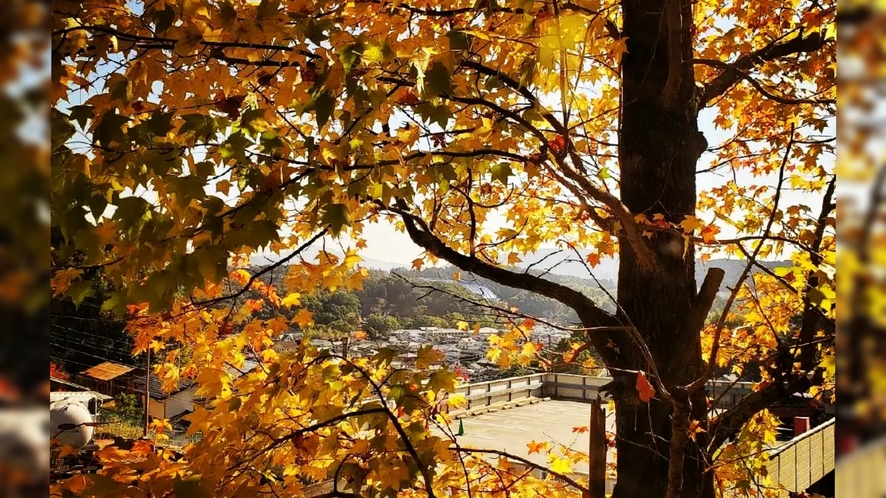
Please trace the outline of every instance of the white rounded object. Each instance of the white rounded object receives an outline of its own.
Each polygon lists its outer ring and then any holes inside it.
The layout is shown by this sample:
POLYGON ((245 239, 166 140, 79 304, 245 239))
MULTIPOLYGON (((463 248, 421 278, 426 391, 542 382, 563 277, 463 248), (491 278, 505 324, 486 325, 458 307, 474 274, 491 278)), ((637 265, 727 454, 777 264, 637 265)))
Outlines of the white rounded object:
POLYGON ((65 399, 52 404, 50 408, 50 439, 56 439, 60 445, 68 446, 79 449, 87 445, 93 436, 94 428, 90 424, 93 420, 88 408, 75 400, 65 399))
POLYGON ((49 423, 49 413, 44 409, 0 410, 0 466, 5 466, 7 469, 25 473, 38 482, 48 474, 49 470, 50 451, 47 442, 47 430, 49 423))

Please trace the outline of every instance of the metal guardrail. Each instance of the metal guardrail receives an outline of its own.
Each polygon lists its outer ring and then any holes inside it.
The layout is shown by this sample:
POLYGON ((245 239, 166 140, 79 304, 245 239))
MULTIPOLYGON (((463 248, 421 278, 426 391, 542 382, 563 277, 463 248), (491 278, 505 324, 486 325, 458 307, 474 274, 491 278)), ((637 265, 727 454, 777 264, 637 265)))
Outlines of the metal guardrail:
POLYGON ((456 388, 454 393, 463 395, 468 402, 468 410, 516 400, 542 396, 545 374, 535 374, 531 375, 463 385, 456 388))
MULTIPOLYGON (((540 373, 530 375, 464 385, 457 387, 455 392, 464 395, 470 404, 470 408, 474 408, 532 397, 545 397, 585 401, 589 402, 596 399, 601 387, 612 381, 610 377, 579 375, 573 374, 540 373)), ((753 391, 753 383, 712 380, 706 386, 708 394, 717 404, 717 409, 729 409, 753 391)))
MULTIPOLYGON (((468 400, 470 409, 527 398, 549 397, 553 398, 585 401, 589 402, 596 399, 601 387, 612 381, 610 377, 544 373, 462 385, 456 388, 455 393, 463 395, 468 400)), ((752 382, 739 382, 711 381, 708 385, 709 395, 719 402, 717 408, 729 408, 735 404, 752 391, 752 382)))
POLYGON ((612 378, 586 376, 570 374, 535 374, 531 375, 463 385, 457 387, 454 393, 463 395, 468 402, 468 410, 524 399, 548 397, 560 399, 571 399, 589 401, 596 399, 600 387, 610 382, 612 378))
POLYGON ((595 400, 599 394, 599 388, 611 382, 613 378, 596 376, 589 376, 570 374, 544 374, 544 395, 551 398, 577 400, 585 401, 589 402, 595 400))

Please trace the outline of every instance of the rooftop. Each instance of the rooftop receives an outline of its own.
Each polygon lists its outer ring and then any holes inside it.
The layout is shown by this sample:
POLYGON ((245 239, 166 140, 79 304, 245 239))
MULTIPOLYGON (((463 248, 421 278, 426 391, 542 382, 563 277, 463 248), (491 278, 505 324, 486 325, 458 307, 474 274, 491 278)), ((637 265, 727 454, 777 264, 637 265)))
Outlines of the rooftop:
POLYGON ((106 381, 114 379, 132 371, 132 367, 117 364, 110 362, 105 362, 88 369, 81 373, 96 379, 106 381))
MULTIPOLYGON (((587 432, 581 433, 572 431, 576 427, 587 427, 589 423, 591 404, 583 402, 560 400, 546 400, 505 409, 501 408, 491 413, 485 413, 463 417, 464 435, 457 438, 460 446, 500 450, 529 460, 536 464, 548 466, 549 462, 545 453, 529 453, 528 443, 549 441, 554 445, 564 445, 575 451, 587 454, 589 447, 589 436, 587 432)), ((615 414, 606 410, 606 431, 615 433, 615 414)), ((574 473, 588 474, 587 461, 574 466, 574 473)), ((450 428, 455 434, 458 430, 459 420, 453 420, 450 428)), ((614 461, 614 453, 608 456, 608 461, 614 461)))

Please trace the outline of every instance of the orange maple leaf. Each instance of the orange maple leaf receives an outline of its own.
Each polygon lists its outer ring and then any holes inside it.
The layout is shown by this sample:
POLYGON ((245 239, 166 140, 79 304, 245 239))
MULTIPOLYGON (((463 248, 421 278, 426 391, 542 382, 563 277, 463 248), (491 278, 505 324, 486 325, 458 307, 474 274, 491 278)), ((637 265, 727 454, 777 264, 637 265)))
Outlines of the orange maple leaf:
POLYGON ((538 442, 532 441, 527 444, 529 454, 536 453, 540 453, 548 449, 549 443, 547 442, 538 442))
POLYGON ((702 229, 701 234, 702 238, 705 243, 713 243, 717 242, 715 237, 720 230, 718 226, 712 225, 708 225, 702 229))
POLYGON ((561 135, 557 135, 550 143, 550 150, 554 155, 559 156, 565 152, 566 148, 566 139, 561 135))
POLYGON ((641 371, 637 375, 635 387, 642 402, 648 403, 655 397, 655 390, 645 373, 641 371))
POLYGON ((592 268, 597 266, 600 263, 601 259, 599 255, 594 253, 590 253, 586 258, 586 261, 589 263, 592 268))

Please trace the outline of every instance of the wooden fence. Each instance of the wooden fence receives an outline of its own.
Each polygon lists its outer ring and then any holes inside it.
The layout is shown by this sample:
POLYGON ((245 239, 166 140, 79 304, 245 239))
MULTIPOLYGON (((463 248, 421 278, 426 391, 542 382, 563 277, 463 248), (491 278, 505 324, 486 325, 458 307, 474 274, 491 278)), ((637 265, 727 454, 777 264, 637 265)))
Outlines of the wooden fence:
POLYGON ((836 465, 835 482, 836 497, 869 498, 881 498, 886 496, 886 451, 886 438, 869 444, 850 454, 840 458, 836 465))
MULTIPOLYGON (((835 469, 835 425, 836 419, 832 419, 794 438, 769 453, 768 472, 772 484, 779 484, 792 491, 804 491, 835 469)), ((846 496, 861 497, 862 495, 851 493, 843 495, 838 492, 838 496, 846 496)))

